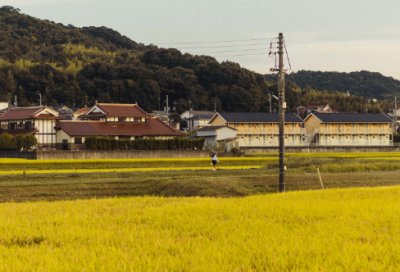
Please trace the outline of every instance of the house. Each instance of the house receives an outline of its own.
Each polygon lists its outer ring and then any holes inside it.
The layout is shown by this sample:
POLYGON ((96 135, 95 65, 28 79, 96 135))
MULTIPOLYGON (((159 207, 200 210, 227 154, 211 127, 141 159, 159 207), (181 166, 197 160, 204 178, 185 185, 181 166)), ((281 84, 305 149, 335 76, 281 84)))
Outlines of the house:
POLYGON ((0 117, 0 122, 1 126, 0 130, 0 134, 7 132, 12 135, 25 134, 31 134, 35 135, 38 141, 38 148, 56 148, 56 132, 54 128, 56 121, 64 119, 64 116, 59 116, 58 112, 51 108, 46 106, 40 106, 38 107, 31 107, 11 108, 0 117))
MULTIPOLYGON (((240 148, 245 147, 250 147, 254 146, 258 147, 279 146, 279 113, 216 113, 209 122, 209 126, 228 126, 237 129, 237 134, 236 138, 240 148)), ((285 113, 285 145, 290 146, 302 146, 303 142, 304 130, 303 126, 304 122, 300 117, 293 113, 285 113)))
MULTIPOLYGON (((236 136, 237 129, 227 126, 207 126, 197 130, 197 137, 204 137, 205 139, 205 146, 208 145, 214 145, 218 142, 219 142, 223 141, 228 143, 235 142, 236 142, 236 136)), ((235 147, 233 146, 229 146, 226 151, 229 151, 230 147, 235 147)), ((236 143, 232 143, 233 145, 236 143)))
POLYGON ((391 145, 392 121, 389 117, 384 114, 352 113, 322 113, 314 112, 307 116, 305 120, 305 127, 308 138, 307 144, 314 144, 320 146, 387 146, 391 145))
POLYGON ((172 128, 156 117, 152 117, 143 110, 136 104, 115 104, 97 103, 90 110, 78 117, 82 121, 65 121, 57 122, 56 126, 57 134, 57 148, 66 150, 69 149, 86 149, 85 142, 85 138, 91 136, 108 136, 120 139, 132 140, 142 138, 170 139, 184 134, 172 128))
POLYGON ((212 116, 214 116, 215 112, 211 111, 201 111, 187 110, 181 114, 181 118, 182 120, 186 120, 188 131, 193 131, 203 127, 207 125, 212 116))
POLYGON ((87 113, 91 108, 92 107, 84 107, 84 108, 76 110, 76 111, 71 114, 72 120, 79 120, 79 116, 80 116, 87 113))
POLYGON ((329 113, 330 113, 332 109, 330 107, 328 104, 309 104, 307 108, 307 112, 308 114, 315 111, 323 111, 329 113))
POLYGON ((304 118, 307 116, 307 108, 303 106, 300 106, 296 108, 297 114, 299 117, 304 118))

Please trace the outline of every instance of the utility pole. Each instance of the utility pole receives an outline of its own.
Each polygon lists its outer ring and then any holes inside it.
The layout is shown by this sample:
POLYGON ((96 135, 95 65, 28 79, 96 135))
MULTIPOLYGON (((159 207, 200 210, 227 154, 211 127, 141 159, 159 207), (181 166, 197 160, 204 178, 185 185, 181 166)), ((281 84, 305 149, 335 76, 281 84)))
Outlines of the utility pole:
POLYGON ((159 104, 159 112, 160 110, 160 97, 158 98, 159 104))
POLYGON ((39 95, 40 99, 39 97, 40 106, 42 106, 42 104, 41 93, 39 93, 39 95))
POLYGON ((273 112, 272 111, 272 103, 271 94, 268 94, 269 98, 269 113, 273 112))
POLYGON ((214 99, 214 112, 216 112, 217 108, 217 103, 214 99))
POLYGON ((285 125, 284 114, 286 108, 285 95, 285 76, 283 66, 283 34, 279 32, 279 52, 278 50, 279 58, 279 72, 278 79, 279 101, 279 192, 285 192, 285 177, 286 165, 285 160, 284 125, 285 125))
POLYGON ((395 116, 394 121, 394 132, 396 135, 397 131, 397 98, 395 95, 395 105, 394 118, 395 116))
POLYGON ((15 95, 14 106, 16 109, 17 107, 17 95, 15 95))
MULTIPOLYGON (((189 115, 188 119, 190 119, 191 111, 191 101, 189 98, 189 115)), ((190 133, 191 131, 190 126, 191 120, 188 120, 188 129, 190 133)))
MULTIPOLYGON (((284 143, 285 137, 284 129, 285 123, 285 115, 284 113, 286 108, 285 95, 285 75, 283 67, 283 56, 284 38, 282 33, 279 33, 278 50, 277 54, 279 55, 279 69, 274 68, 270 69, 271 72, 278 71, 278 80, 279 102, 279 192, 285 192, 285 173, 286 169, 285 156, 285 141, 284 143)), ((272 42, 271 47, 272 49, 272 42)))

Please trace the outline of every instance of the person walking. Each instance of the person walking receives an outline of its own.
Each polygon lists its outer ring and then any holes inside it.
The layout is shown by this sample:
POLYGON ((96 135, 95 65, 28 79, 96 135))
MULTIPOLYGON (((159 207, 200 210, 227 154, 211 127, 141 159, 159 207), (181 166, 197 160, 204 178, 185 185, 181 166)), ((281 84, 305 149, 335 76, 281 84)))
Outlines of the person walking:
POLYGON ((216 170, 216 166, 217 162, 219 162, 218 158, 217 157, 217 152, 214 152, 212 156, 212 160, 213 170, 214 171, 216 170))

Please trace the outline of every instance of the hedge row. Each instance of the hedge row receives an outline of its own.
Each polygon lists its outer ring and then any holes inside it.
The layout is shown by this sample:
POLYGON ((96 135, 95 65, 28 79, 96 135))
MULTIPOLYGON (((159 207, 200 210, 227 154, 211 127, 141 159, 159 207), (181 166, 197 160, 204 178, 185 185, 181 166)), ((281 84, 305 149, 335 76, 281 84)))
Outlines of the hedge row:
POLYGON ((27 151, 37 145, 37 139, 34 135, 28 134, 30 135, 24 135, 20 134, 15 136, 13 136, 7 133, 4 133, 0 135, 0 150, 15 150, 20 151, 22 150, 27 151))
POLYGON ((105 137, 91 136, 86 138, 85 139, 85 144, 88 150, 200 150, 203 148, 205 139, 201 138, 191 140, 179 137, 172 139, 165 140, 151 139, 122 140, 117 140, 111 137, 105 137))

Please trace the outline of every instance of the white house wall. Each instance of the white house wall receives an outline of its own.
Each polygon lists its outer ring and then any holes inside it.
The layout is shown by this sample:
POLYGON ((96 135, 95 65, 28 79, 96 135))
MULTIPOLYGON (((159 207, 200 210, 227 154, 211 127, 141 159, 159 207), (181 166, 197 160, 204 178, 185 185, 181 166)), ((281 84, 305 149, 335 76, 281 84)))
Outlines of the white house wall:
POLYGON ((221 128, 216 131, 217 133, 217 140, 221 140, 226 139, 236 138, 236 130, 235 130, 228 128, 224 127, 226 128, 221 128))
POLYGON ((38 141, 38 145, 41 146, 46 146, 52 148, 56 148, 57 136, 56 132, 54 128, 55 124, 55 121, 50 119, 51 120, 45 119, 35 119, 35 123, 34 125, 37 130, 38 128, 38 132, 35 135, 38 141))

